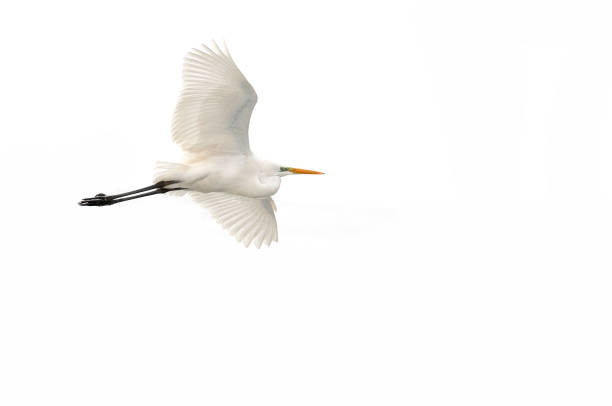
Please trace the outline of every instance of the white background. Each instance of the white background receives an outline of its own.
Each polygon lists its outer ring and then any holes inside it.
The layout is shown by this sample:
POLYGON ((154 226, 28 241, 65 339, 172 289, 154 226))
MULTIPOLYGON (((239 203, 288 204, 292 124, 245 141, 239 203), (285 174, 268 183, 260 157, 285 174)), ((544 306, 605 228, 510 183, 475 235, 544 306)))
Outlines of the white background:
POLYGON ((285 2, 238 1, 150 2, 13 2, 0 5, 1 268, 0 275, 0 405, 609 405, 612 401, 612 276, 612 14, 604 2, 553 1, 285 2), (251 124, 251 147, 260 156, 285 165, 325 171, 327 175, 286 177, 277 196, 280 243, 260 250, 240 246, 187 197, 158 196, 105 208, 78 207, 78 199, 100 192, 120 192, 150 184, 155 160, 176 160, 181 154, 170 138, 170 119, 181 85, 181 62, 188 49, 213 39, 226 40, 235 59, 260 96, 251 124))

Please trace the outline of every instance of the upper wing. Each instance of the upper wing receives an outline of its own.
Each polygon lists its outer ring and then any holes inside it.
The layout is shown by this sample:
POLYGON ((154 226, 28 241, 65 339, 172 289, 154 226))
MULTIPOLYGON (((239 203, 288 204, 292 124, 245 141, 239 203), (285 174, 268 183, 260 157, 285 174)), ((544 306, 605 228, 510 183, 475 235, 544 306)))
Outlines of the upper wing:
POLYGON ((203 49, 192 49, 185 58, 183 68, 183 88, 173 118, 172 132, 173 138, 185 151, 198 152, 250 153, 248 134, 248 128, 252 111, 258 99, 255 91, 237 67, 226 48, 225 53, 214 43, 216 51, 202 45, 203 49))
POLYGON ((207 193, 191 192, 193 199, 209 210, 212 216, 240 242, 244 243, 247 248, 252 241, 259 249, 263 241, 269 246, 272 241, 278 241, 278 234, 275 216, 276 206, 271 198, 253 198, 218 192, 207 193))

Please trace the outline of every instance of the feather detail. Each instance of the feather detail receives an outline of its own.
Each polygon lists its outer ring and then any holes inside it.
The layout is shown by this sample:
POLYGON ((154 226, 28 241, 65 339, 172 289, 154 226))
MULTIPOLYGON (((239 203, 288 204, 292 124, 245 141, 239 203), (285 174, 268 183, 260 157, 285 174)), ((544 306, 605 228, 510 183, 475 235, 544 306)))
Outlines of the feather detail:
POLYGON ((257 100, 257 96, 253 88, 240 71, 227 51, 224 53, 217 44, 213 43, 214 50, 204 45, 199 49, 192 49, 184 59, 183 70, 183 88, 173 117, 172 130, 173 140, 189 153, 229 153, 250 154, 248 131, 251 115, 257 100))
POLYGON ((276 209, 274 202, 270 197, 264 198, 253 198, 220 192, 204 193, 190 191, 193 200, 209 210, 211 216, 239 241, 247 247, 253 242, 259 249, 263 242, 269 246, 272 241, 278 241, 277 225, 274 213, 276 209))

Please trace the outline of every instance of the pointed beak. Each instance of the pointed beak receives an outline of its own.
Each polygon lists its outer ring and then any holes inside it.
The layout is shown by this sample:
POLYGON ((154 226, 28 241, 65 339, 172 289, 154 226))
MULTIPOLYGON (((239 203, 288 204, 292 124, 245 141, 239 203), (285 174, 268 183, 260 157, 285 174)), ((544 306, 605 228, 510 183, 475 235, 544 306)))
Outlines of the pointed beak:
POLYGON ((295 174, 315 174, 319 175, 324 174, 324 173, 316 171, 304 169, 294 168, 288 168, 289 171, 295 174))

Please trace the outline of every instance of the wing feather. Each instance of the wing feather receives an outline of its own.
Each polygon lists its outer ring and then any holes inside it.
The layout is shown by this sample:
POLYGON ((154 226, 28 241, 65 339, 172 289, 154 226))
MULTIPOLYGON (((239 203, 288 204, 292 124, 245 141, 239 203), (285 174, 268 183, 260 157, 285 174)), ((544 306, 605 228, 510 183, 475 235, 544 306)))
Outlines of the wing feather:
POLYGON ((243 240, 243 243, 248 247, 258 234, 258 230, 259 230, 263 221, 264 213, 259 213, 254 220, 254 221, 248 234, 246 234, 243 240))
POLYGON ((272 241, 278 241, 277 225, 274 212, 276 208, 272 198, 254 198, 218 192, 208 193, 195 192, 191 191, 191 195, 196 202, 207 208, 215 220, 240 242, 244 243, 247 247, 253 242, 258 248, 264 243, 270 245, 272 241))
POLYGON ((224 53, 215 42, 214 50, 204 45, 199 49, 192 49, 184 59, 183 70, 183 88, 174 113, 172 128, 173 139, 186 151, 193 153, 229 153, 246 154, 250 153, 248 130, 251 115, 257 100, 257 96, 253 88, 235 64, 226 47, 224 53))

